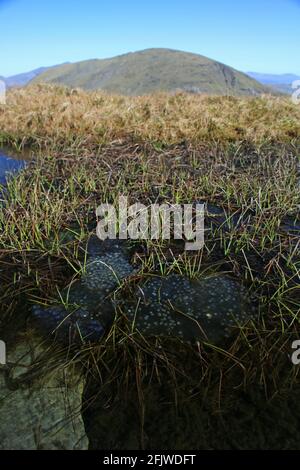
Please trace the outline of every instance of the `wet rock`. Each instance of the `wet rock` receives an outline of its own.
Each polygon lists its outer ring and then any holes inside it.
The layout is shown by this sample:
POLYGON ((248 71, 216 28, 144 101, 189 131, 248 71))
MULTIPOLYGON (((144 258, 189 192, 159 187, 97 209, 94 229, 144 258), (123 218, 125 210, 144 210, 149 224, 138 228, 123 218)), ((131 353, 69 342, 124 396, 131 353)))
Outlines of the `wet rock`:
POLYGON ((67 343, 90 341, 94 342, 100 339, 114 319, 115 309, 109 295, 119 286, 122 281, 133 273, 134 269, 128 260, 128 254, 125 244, 118 240, 109 240, 102 242, 96 237, 91 237, 87 250, 88 257, 85 271, 81 278, 65 288, 61 293, 61 300, 59 304, 47 307, 35 304, 32 309, 34 324, 45 334, 54 334, 58 340, 67 343))
POLYGON ((84 380, 79 371, 71 364, 67 366, 53 368, 49 367, 51 351, 37 337, 23 338, 15 344, 7 344, 7 366, 0 367, 0 450, 34 450, 39 449, 56 450, 60 449, 71 450, 76 449, 85 450, 89 447, 81 414, 81 408, 84 380), (38 373, 38 364, 43 364, 42 373, 38 373))
POLYGON ((219 344, 231 335, 234 327, 243 325, 256 317, 256 309, 251 303, 246 291, 238 282, 228 276, 222 275, 191 281, 179 275, 171 275, 164 278, 157 277, 151 278, 143 286, 138 288, 135 294, 137 300, 127 307, 126 313, 131 323, 132 328, 139 331, 143 335, 154 335, 178 337, 188 341, 201 340, 219 344))

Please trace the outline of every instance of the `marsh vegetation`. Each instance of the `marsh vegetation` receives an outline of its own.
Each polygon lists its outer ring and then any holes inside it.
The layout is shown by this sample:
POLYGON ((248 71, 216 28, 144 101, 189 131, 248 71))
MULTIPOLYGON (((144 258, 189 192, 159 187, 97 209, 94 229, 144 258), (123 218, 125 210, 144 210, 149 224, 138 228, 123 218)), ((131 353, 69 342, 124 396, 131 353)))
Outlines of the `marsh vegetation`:
POLYGON ((190 344, 179 339, 144 335, 128 328, 125 309, 118 308, 113 323, 99 342, 84 342, 64 348, 53 344, 57 366, 74 361, 86 377, 83 411, 91 447, 136 448, 249 448, 253 447, 298 448, 299 432, 290 412, 286 411, 287 403, 297 403, 299 369, 290 362, 291 343, 299 337, 300 289, 299 220, 299 183, 297 173, 300 145, 300 109, 287 98, 264 96, 257 98, 213 97, 183 94, 161 94, 133 98, 72 90, 56 86, 37 85, 26 89, 9 91, 7 106, 0 106, 0 143, 18 151, 30 148, 35 160, 8 182, 0 214, 1 235, 0 256, 1 334, 4 340, 22 331, 34 334, 31 322, 32 304, 49 305, 70 282, 80 278, 85 271, 87 242, 96 227, 95 209, 102 202, 116 203, 121 193, 131 201, 145 204, 169 202, 181 204, 201 201, 206 204, 206 231, 204 248, 196 252, 185 252, 183 243, 172 241, 131 241, 130 258, 139 274, 118 286, 118 294, 127 299, 135 285, 153 275, 179 275, 191 279, 208 276, 226 275, 243 285, 253 300, 256 310, 255 319, 233 329, 229 338, 217 345, 206 341, 190 344), (229 428, 233 430, 232 437, 226 436, 229 428), (273 426, 279 431, 272 435, 273 426))

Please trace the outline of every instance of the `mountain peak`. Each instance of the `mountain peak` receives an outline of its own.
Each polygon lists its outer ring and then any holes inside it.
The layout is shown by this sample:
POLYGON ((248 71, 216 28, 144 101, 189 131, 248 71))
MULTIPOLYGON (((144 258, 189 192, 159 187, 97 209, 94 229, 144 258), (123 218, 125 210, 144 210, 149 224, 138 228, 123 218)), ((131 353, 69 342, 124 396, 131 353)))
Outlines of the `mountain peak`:
POLYGON ((86 90, 102 89, 110 93, 115 93, 127 95, 141 95, 159 91, 172 92, 178 90, 196 93, 244 95, 256 95, 268 92, 268 89, 250 77, 226 65, 198 54, 165 48, 151 48, 143 50, 131 52, 107 59, 94 59, 53 67, 33 79, 32 83, 43 82, 55 83, 72 87, 80 87, 86 90))

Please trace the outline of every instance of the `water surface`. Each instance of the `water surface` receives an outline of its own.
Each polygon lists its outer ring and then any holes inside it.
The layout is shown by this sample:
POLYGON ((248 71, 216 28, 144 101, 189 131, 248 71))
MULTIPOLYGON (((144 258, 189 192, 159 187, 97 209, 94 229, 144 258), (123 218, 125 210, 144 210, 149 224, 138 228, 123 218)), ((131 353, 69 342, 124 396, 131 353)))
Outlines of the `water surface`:
POLYGON ((0 149, 0 184, 4 185, 6 182, 9 175, 13 174, 19 171, 26 166, 26 155, 14 153, 10 150, 6 149, 0 149))

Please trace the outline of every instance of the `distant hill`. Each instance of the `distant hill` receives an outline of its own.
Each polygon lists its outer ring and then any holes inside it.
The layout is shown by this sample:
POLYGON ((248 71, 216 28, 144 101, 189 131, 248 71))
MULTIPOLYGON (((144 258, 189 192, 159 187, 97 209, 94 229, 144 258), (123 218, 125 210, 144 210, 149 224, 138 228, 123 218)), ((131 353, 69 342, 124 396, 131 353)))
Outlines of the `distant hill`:
POLYGON ((80 87, 86 90, 104 89, 108 92, 129 95, 141 95, 157 91, 172 91, 181 90, 196 93, 243 95, 258 95, 265 92, 271 92, 268 88, 246 75, 230 67, 200 55, 168 49, 148 49, 146 50, 122 55, 108 59, 96 59, 62 65, 49 69, 36 77, 29 83, 48 82, 74 87, 80 87))
POLYGON ((300 76, 293 74, 281 74, 283 75, 265 74, 252 72, 248 72, 248 75, 264 85, 269 86, 275 90, 284 93, 291 94, 293 91, 292 87, 292 83, 297 80, 300 80, 300 76))
POLYGON ((48 70, 48 67, 40 67, 40 68, 27 72, 4 78, 7 87, 17 87, 24 86, 30 81, 40 74, 48 70))
POLYGON ((53 67, 57 67, 57 65, 49 67, 41 67, 28 72, 22 73, 8 77, 0 77, 1 79, 5 81, 6 85, 8 88, 15 87, 20 87, 24 86, 36 77, 45 72, 53 67))

